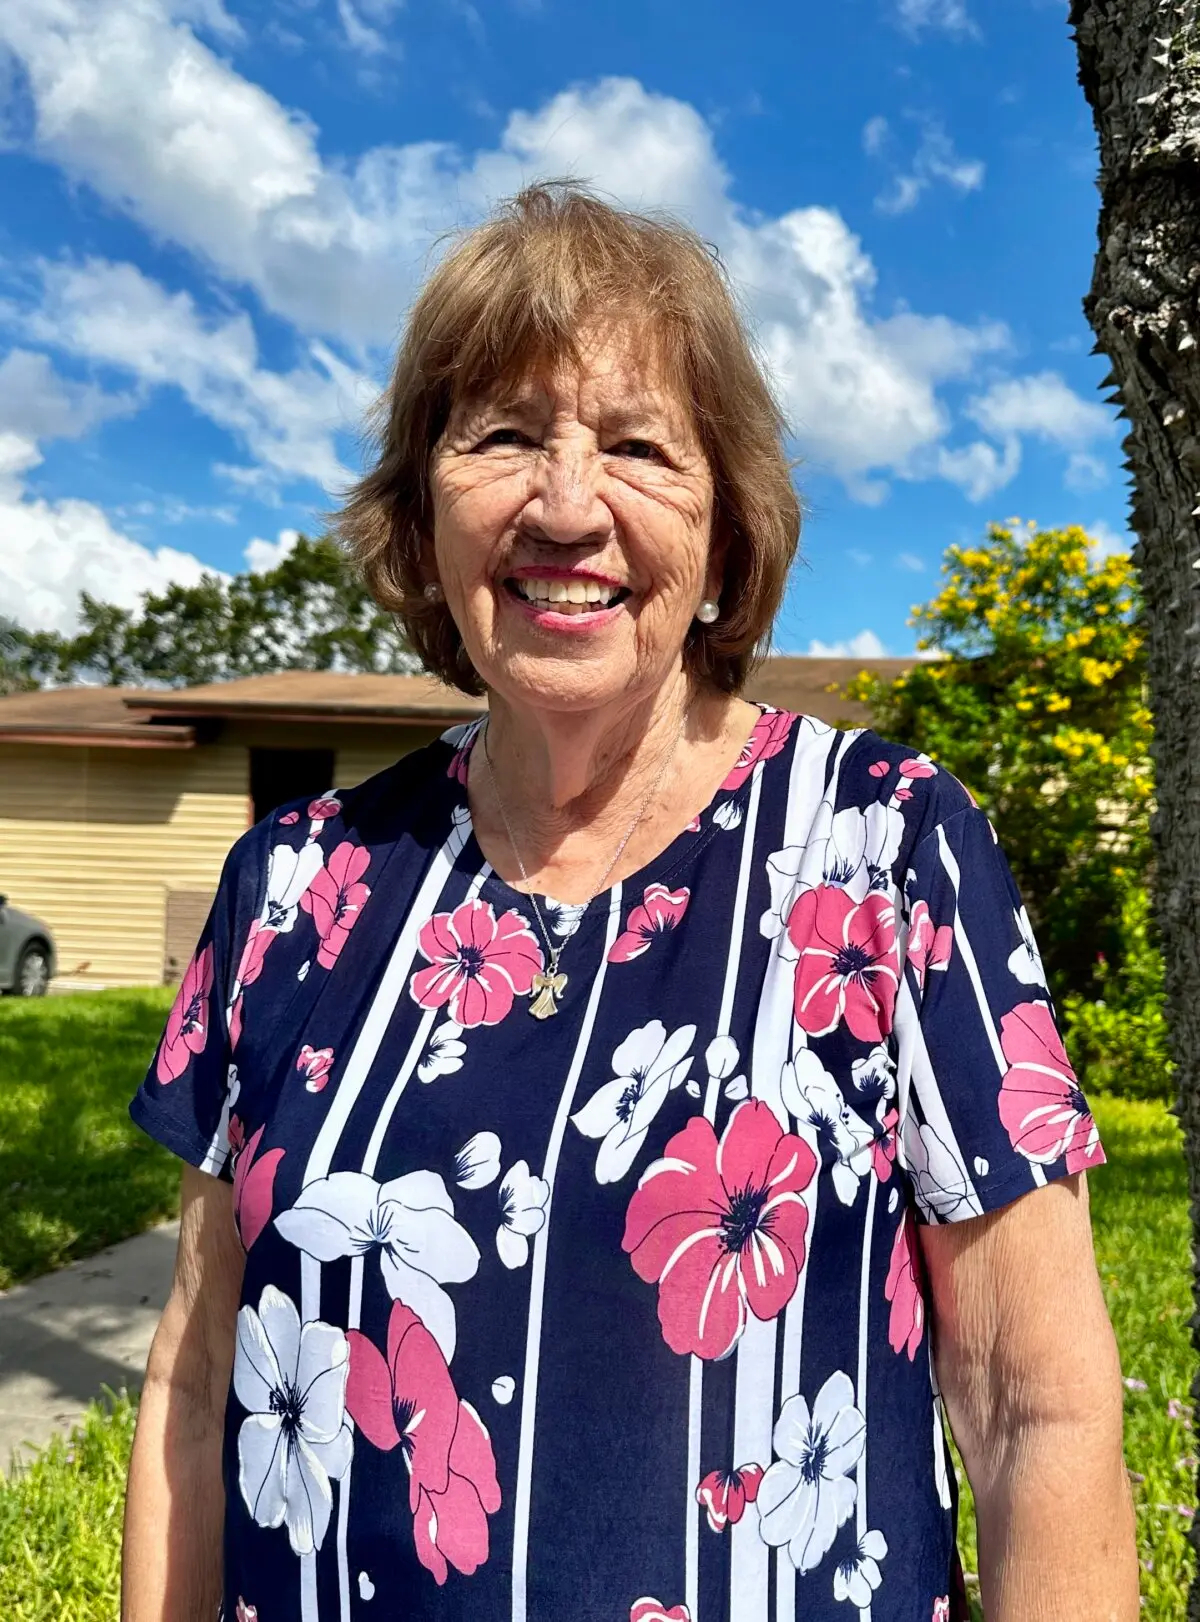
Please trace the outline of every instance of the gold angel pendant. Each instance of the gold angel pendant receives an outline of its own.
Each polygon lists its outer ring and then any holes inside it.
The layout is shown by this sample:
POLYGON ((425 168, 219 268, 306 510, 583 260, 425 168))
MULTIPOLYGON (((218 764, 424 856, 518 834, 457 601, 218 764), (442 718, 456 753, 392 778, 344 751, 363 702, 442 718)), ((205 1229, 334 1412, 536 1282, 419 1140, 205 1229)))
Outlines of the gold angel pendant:
POLYGON ((568 982, 568 976, 557 971, 558 952, 554 952, 551 957, 547 969, 535 975, 532 982, 533 999, 528 1010, 533 1017, 544 1020, 558 1013, 558 999, 562 997, 568 982))

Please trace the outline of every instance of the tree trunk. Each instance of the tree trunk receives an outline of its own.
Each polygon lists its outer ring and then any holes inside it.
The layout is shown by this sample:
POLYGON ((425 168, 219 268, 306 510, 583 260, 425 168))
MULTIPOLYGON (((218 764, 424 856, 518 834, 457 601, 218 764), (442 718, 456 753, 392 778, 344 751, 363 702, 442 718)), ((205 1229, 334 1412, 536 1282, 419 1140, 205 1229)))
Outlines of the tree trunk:
MULTIPOLYGON (((1179 1086, 1178 1109, 1186 1140, 1194 1250, 1193 1291, 1200 1308, 1200 8, 1195 0, 1173 5, 1159 0, 1073 0, 1069 13, 1078 48, 1081 83, 1094 114, 1099 139, 1101 212, 1092 288, 1084 306, 1101 350, 1110 358, 1120 404, 1132 427, 1125 443, 1133 483, 1131 521, 1138 538, 1134 553, 1144 593, 1150 700, 1154 716, 1157 808, 1152 823, 1157 858, 1156 909, 1164 950, 1169 1024, 1179 1086)), ((1200 1622, 1200 1581, 1189 1594, 1187 1622, 1200 1622)), ((1193 1339, 1200 1348, 1200 1312, 1193 1320, 1193 1339)), ((1192 1523, 1193 1549, 1200 1545, 1200 1524, 1192 1523)))

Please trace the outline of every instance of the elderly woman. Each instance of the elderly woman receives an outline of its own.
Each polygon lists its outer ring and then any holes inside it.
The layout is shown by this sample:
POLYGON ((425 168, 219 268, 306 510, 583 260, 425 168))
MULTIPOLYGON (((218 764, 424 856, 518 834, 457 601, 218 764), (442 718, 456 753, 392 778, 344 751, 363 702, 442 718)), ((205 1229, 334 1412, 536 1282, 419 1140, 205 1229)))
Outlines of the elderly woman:
POLYGON ((1035 944, 990 826, 963 788, 919 753, 738 697, 779 605, 799 528, 779 416, 717 263, 682 226, 617 211, 574 187, 532 188, 459 243, 416 299, 388 393, 379 459, 348 500, 343 525, 380 603, 399 614, 429 670, 490 700, 487 721, 454 730, 363 785, 283 807, 238 841, 133 1116, 187 1162, 176 1280, 150 1358, 130 1476, 125 1555, 125 1622, 480 1622, 939 1622, 968 1615, 942 1403, 976 1497, 981 1595, 988 1622, 1127 1622, 1138 1608, 1117 1360, 1092 1258, 1084 1176, 1104 1155, 1060 1041, 1035 944))

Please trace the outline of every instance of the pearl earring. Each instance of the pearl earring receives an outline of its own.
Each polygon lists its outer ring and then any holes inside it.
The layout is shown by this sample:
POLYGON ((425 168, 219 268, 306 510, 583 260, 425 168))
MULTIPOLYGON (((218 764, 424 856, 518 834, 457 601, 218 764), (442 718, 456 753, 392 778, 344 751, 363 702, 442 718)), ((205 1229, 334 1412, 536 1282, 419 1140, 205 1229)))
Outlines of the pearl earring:
POLYGON ((440 603, 444 599, 443 587, 436 581, 431 581, 424 586, 423 595, 426 601, 432 604, 440 603))
POLYGON ((700 604, 695 616, 702 624, 709 625, 713 624, 719 617, 719 603, 712 599, 703 599, 700 604))

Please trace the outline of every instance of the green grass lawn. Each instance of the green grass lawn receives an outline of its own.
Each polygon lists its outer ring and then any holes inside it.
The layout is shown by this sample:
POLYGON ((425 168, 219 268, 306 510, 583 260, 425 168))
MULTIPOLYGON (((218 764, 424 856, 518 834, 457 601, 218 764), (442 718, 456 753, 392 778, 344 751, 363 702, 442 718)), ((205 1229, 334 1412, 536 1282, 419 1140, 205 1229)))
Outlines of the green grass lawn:
MULTIPOLYGON (((125 1113, 169 1004, 169 992, 108 992, 30 1003, 0 1003, 0 1285, 35 1274, 139 1230, 176 1209, 179 1164, 135 1129, 125 1113)), ((1135 1483, 1145 1622, 1180 1622, 1191 1560, 1184 1535, 1195 1503, 1195 1445, 1186 1403, 1194 1359, 1189 1343, 1190 1273, 1186 1184, 1177 1126, 1161 1104, 1093 1099, 1111 1163, 1090 1178, 1098 1260, 1126 1374, 1126 1456, 1135 1483)), ((95 1408, 70 1443, 56 1443, 25 1472, 0 1485, 0 1618, 12 1622, 116 1622, 118 1599, 118 1553, 123 1473, 132 1431, 132 1406, 122 1398, 111 1411, 95 1408)), ((969 1492, 964 1492, 961 1540, 966 1570, 977 1571, 969 1492)))
POLYGON ((6 998, 0 1001, 0 1289, 87 1255, 177 1211, 179 1162, 134 1126, 125 1111, 150 1058, 173 995, 169 989, 100 992, 33 1000, 6 998))

